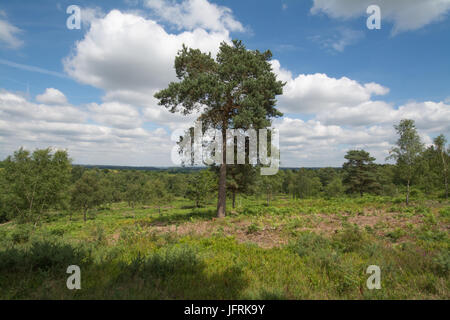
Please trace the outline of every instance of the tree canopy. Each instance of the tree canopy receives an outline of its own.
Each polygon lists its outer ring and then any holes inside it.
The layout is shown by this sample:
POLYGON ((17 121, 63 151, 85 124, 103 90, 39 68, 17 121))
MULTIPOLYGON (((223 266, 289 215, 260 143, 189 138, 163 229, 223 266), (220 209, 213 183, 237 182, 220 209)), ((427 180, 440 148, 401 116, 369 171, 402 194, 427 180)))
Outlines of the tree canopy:
POLYGON ((380 186, 376 178, 374 162, 376 158, 371 157, 369 153, 363 150, 349 150, 345 156, 348 161, 343 166, 345 173, 343 182, 347 187, 347 192, 352 193, 359 193, 362 197, 365 192, 372 192, 378 190, 380 186))

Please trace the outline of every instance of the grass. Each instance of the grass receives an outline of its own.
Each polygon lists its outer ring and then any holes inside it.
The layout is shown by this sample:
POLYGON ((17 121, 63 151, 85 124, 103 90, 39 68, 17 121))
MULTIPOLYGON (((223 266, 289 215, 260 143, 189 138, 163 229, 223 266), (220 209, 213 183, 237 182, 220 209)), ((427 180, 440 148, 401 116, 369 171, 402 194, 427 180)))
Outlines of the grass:
POLYGON ((71 221, 68 213, 58 212, 48 215, 39 226, 11 223, 0 226, 0 299, 449 299, 449 203, 444 201, 421 200, 408 207, 396 199, 369 196, 358 198, 292 200, 280 197, 267 206, 264 200, 255 198, 241 199, 241 206, 230 210, 225 219, 214 219, 214 204, 197 209, 184 199, 177 199, 159 213, 158 208, 144 207, 129 208, 125 203, 118 203, 89 214, 87 222, 83 222, 81 214, 74 214, 71 221), (74 264, 81 266, 81 290, 72 291, 66 288, 67 267, 74 264), (382 290, 368 290, 366 285, 368 265, 377 265, 381 267, 382 290))

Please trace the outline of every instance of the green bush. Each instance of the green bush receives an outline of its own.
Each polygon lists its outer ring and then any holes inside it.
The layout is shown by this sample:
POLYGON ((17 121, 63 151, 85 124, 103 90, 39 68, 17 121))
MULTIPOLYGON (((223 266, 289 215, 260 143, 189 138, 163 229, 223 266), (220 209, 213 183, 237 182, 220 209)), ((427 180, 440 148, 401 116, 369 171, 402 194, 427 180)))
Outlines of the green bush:
POLYGON ((351 252, 356 251, 364 247, 367 242, 367 235, 362 231, 361 231, 357 225, 352 226, 347 226, 340 232, 336 234, 333 238, 335 241, 337 246, 344 252, 351 252))
POLYGON ((445 218, 449 218, 450 216, 450 206, 447 206, 445 207, 441 209, 440 209, 439 213, 441 217, 445 218))
POLYGON ((14 230, 11 234, 11 239, 15 244, 25 243, 29 241, 33 229, 32 225, 28 224, 18 224, 14 230))
POLYGON ((435 269, 438 275, 447 276, 449 275, 450 267, 450 254, 448 251, 444 251, 437 255, 434 260, 435 265, 435 269))
POLYGON ((256 223, 252 223, 252 224, 248 226, 247 231, 248 234, 252 234, 257 232, 261 230, 261 229, 256 223))
POLYGON ((314 233, 300 233, 296 243, 292 248, 300 257, 312 255, 322 250, 330 247, 330 241, 314 233))
POLYGON ((72 247, 71 245, 46 241, 36 241, 38 242, 33 242, 30 248, 26 249, 9 248, 0 252, 0 272, 13 272, 19 270, 49 270, 55 268, 66 268, 70 265, 80 265, 88 263, 92 261, 90 252, 81 247, 72 247))
POLYGON ((396 229, 392 231, 387 233, 386 236, 392 240, 394 242, 398 240, 406 234, 406 233, 403 229, 399 228, 396 228, 396 229))
POLYGON ((202 263, 199 258, 197 252, 192 248, 188 246, 174 246, 155 252, 146 257, 142 256, 140 253, 128 264, 122 265, 123 270, 122 275, 139 275, 144 278, 149 277, 165 278, 175 274, 184 274, 195 273, 202 269, 202 263))

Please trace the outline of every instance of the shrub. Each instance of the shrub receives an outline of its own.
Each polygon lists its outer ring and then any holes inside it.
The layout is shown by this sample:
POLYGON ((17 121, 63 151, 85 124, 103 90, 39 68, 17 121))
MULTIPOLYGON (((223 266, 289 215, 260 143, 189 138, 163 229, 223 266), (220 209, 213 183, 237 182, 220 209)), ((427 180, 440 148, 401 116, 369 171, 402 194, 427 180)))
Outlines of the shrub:
POLYGON ((333 238, 335 241, 337 246, 344 252, 351 252, 356 251, 360 249, 365 245, 367 241, 367 237, 365 233, 361 231, 357 225, 352 226, 347 226, 340 232, 336 234, 333 238))
POLYGON ((92 261, 90 252, 81 247, 72 247, 71 245, 46 241, 38 241, 33 243, 30 248, 20 250, 16 248, 10 248, 6 250, 0 251, 0 272, 13 272, 19 270, 49 270, 55 268, 66 268, 70 265, 80 265, 88 263, 92 261))
POLYGON ((28 242, 29 239, 33 229, 32 225, 28 224, 18 224, 14 230, 11 235, 11 239, 14 243, 18 244, 28 242))
POLYGON ((445 251, 440 253, 435 257, 433 261, 435 265, 435 269, 437 274, 444 276, 448 276, 449 275, 450 267, 450 253, 447 251, 445 251))
POLYGON ((445 207, 441 209, 440 209, 439 213, 441 217, 445 218, 449 218, 450 216, 450 206, 447 206, 445 207))
POLYGON ((122 265, 122 276, 133 275, 139 274, 143 277, 152 277, 165 278, 175 274, 184 274, 195 273, 202 269, 202 264, 198 257, 197 252, 192 248, 188 246, 174 246, 155 252, 146 257, 141 256, 140 252, 129 264, 122 265))
POLYGON ((300 233, 296 243, 293 247, 293 249, 300 257, 311 255, 319 251, 330 247, 330 241, 314 233, 311 233, 300 233))
POLYGON ((431 212, 430 208, 421 206, 417 207, 416 207, 414 211, 415 211, 415 214, 426 214, 431 213, 431 212))
POLYGON ((395 242, 396 241, 405 235, 406 233, 403 229, 399 228, 396 228, 396 229, 392 231, 387 233, 386 236, 390 238, 391 240, 395 242))
POLYGON ((257 232, 261 230, 261 229, 256 223, 252 223, 252 224, 248 226, 247 231, 248 234, 252 234, 257 232))

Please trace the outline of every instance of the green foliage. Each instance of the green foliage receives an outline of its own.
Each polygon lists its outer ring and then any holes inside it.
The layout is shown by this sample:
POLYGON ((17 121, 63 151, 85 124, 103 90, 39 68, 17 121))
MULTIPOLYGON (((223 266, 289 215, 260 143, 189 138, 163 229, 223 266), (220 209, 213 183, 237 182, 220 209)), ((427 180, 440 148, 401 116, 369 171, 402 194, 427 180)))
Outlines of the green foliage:
POLYGON ((186 246, 173 246, 155 253, 143 260, 142 267, 142 271, 144 274, 148 273, 160 277, 165 277, 175 273, 185 274, 186 273, 193 273, 200 268, 201 262, 196 251, 192 247, 186 246))
POLYGON ((386 236, 388 237, 394 242, 398 241, 401 237, 405 236, 406 232, 406 231, 400 228, 396 228, 396 229, 392 231, 387 233, 386 236))
POLYGON ((445 206, 447 207, 443 208, 439 211, 440 216, 446 218, 450 218, 450 206, 445 206))
POLYGON ((42 241, 38 241, 32 243, 30 248, 26 249, 9 248, 0 252, 0 272, 9 273, 14 272, 35 271, 56 270, 64 272, 69 265, 82 265, 91 263, 91 258, 88 250, 82 247, 73 247, 70 245, 56 242, 42 241))
POLYGON ((211 198, 214 193, 216 186, 216 179, 212 171, 208 170, 203 170, 190 176, 186 190, 186 197, 190 200, 194 202, 197 208, 201 206, 206 204, 211 198))
POLYGON ((68 196, 67 192, 70 180, 71 162, 66 151, 59 150, 53 153, 50 148, 40 150, 36 150, 32 153, 21 148, 3 162, 4 167, 0 172, 0 215, 2 219, 15 217, 22 221, 39 221, 43 213, 52 208, 64 207, 67 202, 68 196))
POLYGON ((252 224, 248 226, 247 231, 248 234, 252 234, 256 233, 261 230, 261 228, 258 224, 254 223, 252 223, 252 224))
POLYGON ((416 130, 414 120, 403 119, 399 124, 394 126, 399 136, 397 143, 397 147, 392 148, 390 151, 390 156, 386 159, 392 159, 396 160, 397 167, 397 174, 402 180, 406 182, 407 186, 406 204, 409 204, 409 199, 410 185, 414 175, 416 174, 420 164, 419 158, 423 149, 423 145, 419 136, 416 130))
POLYGON ((71 206, 73 210, 80 210, 83 212, 84 220, 85 222, 87 219, 87 211, 105 202, 105 194, 100 181, 99 173, 95 171, 86 171, 81 178, 75 184, 72 189, 71 196, 71 206))
POLYGON ((11 234, 11 238, 12 240, 15 244, 26 243, 30 238, 31 233, 32 235, 33 227, 29 224, 19 224, 13 231, 11 234))
POLYGON ((437 273, 443 276, 448 276, 450 271, 450 252, 447 250, 438 254, 434 259, 435 266, 437 273))
POLYGON ((314 233, 306 232, 308 233, 301 233, 298 237, 297 241, 293 249, 299 256, 303 257, 312 255, 329 246, 330 246, 330 242, 326 239, 314 233))
POLYGON ((342 180, 338 177, 334 177, 324 188, 324 193, 326 197, 330 198, 337 197, 342 195, 344 191, 344 187, 342 183, 342 180))
POLYGON ((380 188, 380 185, 377 181, 375 171, 375 166, 374 164, 375 158, 371 157, 369 153, 363 150, 349 150, 344 158, 348 160, 343 166, 345 172, 345 176, 343 181, 347 188, 347 193, 358 193, 361 197, 366 192, 378 192, 380 188))

